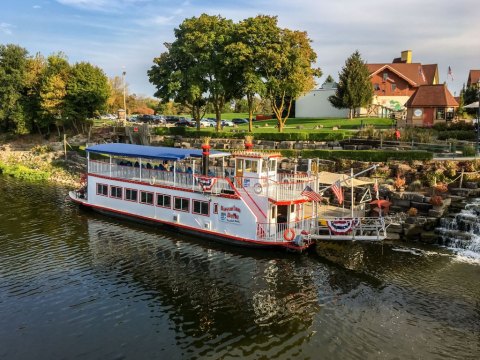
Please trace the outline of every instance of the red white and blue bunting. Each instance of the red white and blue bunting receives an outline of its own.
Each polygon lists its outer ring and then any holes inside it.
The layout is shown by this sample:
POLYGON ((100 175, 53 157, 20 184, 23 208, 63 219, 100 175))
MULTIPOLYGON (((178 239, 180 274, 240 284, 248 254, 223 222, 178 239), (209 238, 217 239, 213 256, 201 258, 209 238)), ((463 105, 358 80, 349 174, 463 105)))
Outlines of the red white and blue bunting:
POLYGON ((199 176, 195 176, 199 185, 200 185, 203 191, 211 191, 212 187, 214 186, 216 182, 216 178, 212 177, 199 176))
POLYGON ((358 218, 338 218, 340 219, 329 220, 327 221, 327 225, 330 230, 331 231, 335 234, 346 234, 350 232, 355 229, 355 227, 359 225, 360 222, 358 218))

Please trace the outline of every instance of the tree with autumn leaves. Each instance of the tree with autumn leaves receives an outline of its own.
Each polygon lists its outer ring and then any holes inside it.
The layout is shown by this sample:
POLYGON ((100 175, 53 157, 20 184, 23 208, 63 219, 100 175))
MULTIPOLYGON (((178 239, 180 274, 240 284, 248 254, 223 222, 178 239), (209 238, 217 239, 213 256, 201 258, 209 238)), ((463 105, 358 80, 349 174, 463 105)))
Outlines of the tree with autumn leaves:
POLYGON ((29 57, 27 50, 17 45, 0 45, 0 122, 0 131, 18 134, 25 134, 36 132, 47 136, 53 128, 57 129, 59 134, 67 128, 79 132, 85 132, 88 126, 88 120, 105 109, 110 91, 107 77, 101 69, 87 62, 69 64, 66 55, 62 53, 51 54, 46 60, 40 53, 29 57))
POLYGON ((278 122, 278 131, 282 132, 288 119, 294 99, 314 88, 314 76, 321 76, 320 70, 311 67, 316 60, 316 55, 310 45, 310 40, 305 32, 283 29, 278 26, 276 17, 262 15, 235 23, 222 17, 203 14, 201 16, 187 19, 175 30, 175 41, 166 45, 167 50, 154 60, 154 64, 148 73, 150 81, 157 89, 156 96, 165 102, 172 100, 188 106, 199 128, 206 104, 211 103, 215 110, 218 130, 220 125, 221 111, 224 104, 232 100, 246 97, 249 109, 251 132, 254 101, 256 95, 269 99, 278 122))

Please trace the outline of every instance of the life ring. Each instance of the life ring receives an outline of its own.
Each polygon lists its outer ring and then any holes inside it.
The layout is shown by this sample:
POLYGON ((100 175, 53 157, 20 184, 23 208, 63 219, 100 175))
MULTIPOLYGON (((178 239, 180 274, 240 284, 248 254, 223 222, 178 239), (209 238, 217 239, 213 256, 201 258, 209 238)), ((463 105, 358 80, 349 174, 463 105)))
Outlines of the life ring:
POLYGON ((293 240, 295 236, 295 232, 294 229, 290 228, 289 228, 285 230, 283 236, 286 241, 291 241, 293 240))
POLYGON ((254 186, 254 192, 257 194, 261 194, 263 189, 262 190, 262 185, 260 183, 256 183, 254 186))
POLYGON ((156 177, 154 176, 152 176, 150 180, 150 184, 153 185, 154 185, 156 181, 156 177))

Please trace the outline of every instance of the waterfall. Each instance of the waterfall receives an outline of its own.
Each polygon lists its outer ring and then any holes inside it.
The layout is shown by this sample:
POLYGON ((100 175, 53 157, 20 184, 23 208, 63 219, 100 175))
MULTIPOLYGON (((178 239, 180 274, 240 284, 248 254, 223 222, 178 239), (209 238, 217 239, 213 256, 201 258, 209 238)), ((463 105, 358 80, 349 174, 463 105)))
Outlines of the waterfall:
POLYGON ((476 198, 470 203, 466 205, 464 209, 451 217, 441 218, 440 225, 436 230, 440 238, 440 244, 445 246, 453 250, 462 255, 473 258, 480 259, 480 222, 479 218, 480 214, 480 198, 476 198))

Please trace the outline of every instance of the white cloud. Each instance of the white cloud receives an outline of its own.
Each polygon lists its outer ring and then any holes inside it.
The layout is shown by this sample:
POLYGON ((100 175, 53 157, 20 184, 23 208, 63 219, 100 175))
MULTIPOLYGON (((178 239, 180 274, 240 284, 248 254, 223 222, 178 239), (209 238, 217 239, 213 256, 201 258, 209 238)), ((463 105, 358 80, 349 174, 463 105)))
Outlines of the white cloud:
POLYGON ((60 4, 77 8, 86 10, 101 11, 109 12, 112 11, 117 11, 119 10, 135 4, 147 2, 149 0, 55 0, 60 4))
POLYGON ((13 34, 12 30, 13 26, 10 24, 2 22, 1 24, 0 22, 0 32, 1 32, 7 35, 11 35, 13 34))
POLYGON ((33 8, 36 9, 40 9, 43 8, 39 5, 34 5, 33 8))

